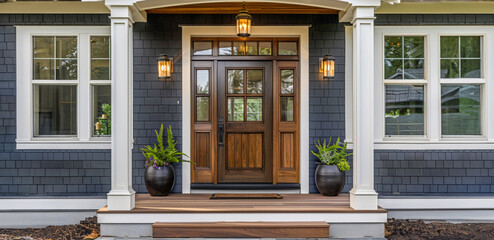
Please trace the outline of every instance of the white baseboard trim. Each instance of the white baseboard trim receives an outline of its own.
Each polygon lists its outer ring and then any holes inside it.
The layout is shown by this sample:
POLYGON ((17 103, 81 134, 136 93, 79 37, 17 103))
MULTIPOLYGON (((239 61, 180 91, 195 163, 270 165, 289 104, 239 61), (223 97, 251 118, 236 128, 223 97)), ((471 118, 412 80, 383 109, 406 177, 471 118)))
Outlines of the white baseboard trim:
POLYGON ((0 228, 40 228, 48 226, 70 225, 79 223, 86 218, 95 216, 97 211, 75 211, 65 210, 63 211, 4 211, 0 212, 0 228))
POLYGON ((75 210, 79 211, 90 210, 95 211, 107 205, 107 201, 106 197, 102 198, 71 198, 65 197, 67 198, 0 198, 0 212, 5 211, 58 211, 75 210))

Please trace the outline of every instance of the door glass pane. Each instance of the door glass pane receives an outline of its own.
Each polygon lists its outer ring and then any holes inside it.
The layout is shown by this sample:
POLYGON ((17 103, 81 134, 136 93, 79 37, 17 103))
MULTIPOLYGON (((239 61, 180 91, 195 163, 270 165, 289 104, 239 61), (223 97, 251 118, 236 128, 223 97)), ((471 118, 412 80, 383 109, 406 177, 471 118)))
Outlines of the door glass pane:
POLYGON ((196 90, 197 94, 209 94, 209 76, 210 78, 209 70, 207 69, 202 69, 200 70, 196 70, 196 90))
POLYGON ((228 121, 244 121, 244 99, 242 98, 234 98, 230 97, 229 99, 228 97, 228 121))
POLYGON ((101 136, 99 135, 107 136, 111 135, 111 85, 93 85, 93 113, 94 133, 93 131, 94 136, 101 136))
POLYGON ((194 51, 193 52, 194 55, 212 55, 212 42, 206 41, 196 41, 198 42, 194 42, 193 47, 194 51))
POLYGON ((446 84, 441 84, 441 113, 442 135, 481 135, 481 86, 477 84, 451 85, 446 84))
POLYGON ((259 98, 247 98, 247 121, 262 121, 263 105, 263 100, 260 96, 259 98))
POLYGON ((259 55, 272 55, 272 42, 259 42, 259 55))
POLYGON ((219 55, 232 55, 232 42, 219 42, 219 55))
POLYGON ((91 80, 111 80, 110 71, 110 36, 92 36, 90 41, 91 45, 91 80))
POLYGON ((234 42, 233 43, 233 55, 245 55, 245 42, 236 41, 234 42))
POLYGON ((386 103, 385 116, 385 135, 424 135, 424 86, 404 85, 386 85, 385 88, 386 93, 385 98, 386 103))
POLYGON ((227 71, 228 79, 228 93, 236 94, 243 93, 244 81, 244 70, 232 69, 231 69, 227 71))
POLYGON ((248 41, 250 42, 246 42, 247 47, 247 51, 246 55, 257 55, 257 42, 256 42, 248 41))
POLYGON ((281 121, 294 121, 294 98, 292 97, 281 97, 281 121))
POLYGON ((278 42, 278 55, 298 55, 297 42, 278 42))
POLYGON ((35 85, 34 88, 35 93, 34 102, 34 136, 60 135, 69 135, 73 136, 77 135, 77 86, 38 85, 35 85))
POLYGON ((209 121, 209 97, 197 97, 196 106, 197 111, 196 112, 196 120, 199 121, 209 121))
POLYGON ((284 69, 286 70, 281 70, 280 74, 281 76, 281 93, 284 94, 290 94, 294 93, 293 84, 294 86, 294 70, 292 69, 284 69))
POLYGON ((263 70, 247 70, 247 93, 256 94, 262 94, 263 91, 262 86, 263 74, 263 70))

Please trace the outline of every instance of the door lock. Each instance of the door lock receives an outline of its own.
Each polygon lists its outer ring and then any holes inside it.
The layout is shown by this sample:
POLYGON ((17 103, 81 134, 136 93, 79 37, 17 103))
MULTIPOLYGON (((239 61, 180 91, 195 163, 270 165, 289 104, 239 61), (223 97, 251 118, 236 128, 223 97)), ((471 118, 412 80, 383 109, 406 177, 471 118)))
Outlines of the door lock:
POLYGON ((224 124, 218 124, 218 146, 220 147, 224 147, 224 124))

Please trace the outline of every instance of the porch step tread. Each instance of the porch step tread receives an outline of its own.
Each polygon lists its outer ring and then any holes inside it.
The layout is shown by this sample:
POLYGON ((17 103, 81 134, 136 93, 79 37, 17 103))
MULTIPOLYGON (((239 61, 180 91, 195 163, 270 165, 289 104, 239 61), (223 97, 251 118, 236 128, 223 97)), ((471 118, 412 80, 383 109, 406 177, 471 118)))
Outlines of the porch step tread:
POLYGON ((222 237, 235 238, 246 238, 250 237, 261 238, 329 238, 329 223, 320 221, 313 222, 171 222, 157 222, 152 225, 154 238, 200 238, 207 237, 218 238, 222 237))

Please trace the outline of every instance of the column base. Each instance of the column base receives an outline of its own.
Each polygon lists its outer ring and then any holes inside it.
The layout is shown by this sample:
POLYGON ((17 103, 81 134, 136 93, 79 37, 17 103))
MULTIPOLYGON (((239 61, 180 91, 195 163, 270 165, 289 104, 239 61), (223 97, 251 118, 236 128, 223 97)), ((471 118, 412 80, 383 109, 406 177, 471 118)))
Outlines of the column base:
POLYGON ((373 190, 355 190, 355 188, 350 191, 350 207, 351 207, 356 210, 374 210, 378 209, 378 194, 373 190))
POLYGON ((107 202, 108 210, 122 210, 126 211, 131 210, 135 207, 135 191, 132 189, 128 190, 111 190, 107 195, 107 202))

